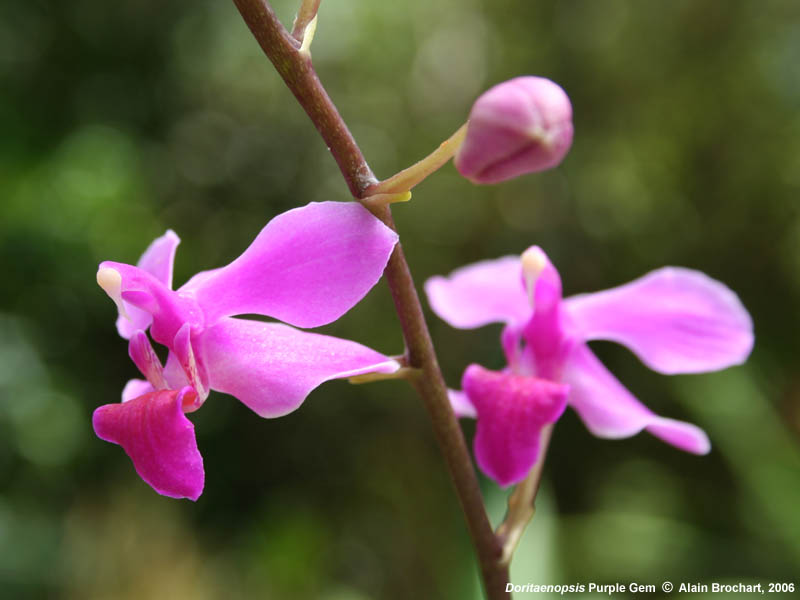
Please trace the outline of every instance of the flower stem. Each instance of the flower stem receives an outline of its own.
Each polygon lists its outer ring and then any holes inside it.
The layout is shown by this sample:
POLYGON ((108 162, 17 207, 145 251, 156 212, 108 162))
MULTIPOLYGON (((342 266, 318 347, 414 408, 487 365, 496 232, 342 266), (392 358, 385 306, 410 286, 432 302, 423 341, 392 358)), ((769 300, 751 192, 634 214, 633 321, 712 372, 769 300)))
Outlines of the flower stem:
POLYGON ((427 177, 439 169, 453 157, 463 142, 466 135, 467 123, 465 123, 453 134, 448 139, 441 143, 439 147, 426 157, 404 170, 385 180, 371 186, 367 191, 371 194, 383 194, 400 193, 408 191, 427 177))
MULTIPOLYGON (((477 556, 487 597, 491 600, 510 597, 505 588, 508 578, 508 566, 501 561, 502 546, 499 539, 492 530, 485 508, 477 479, 462 432, 450 405, 444 380, 438 365, 432 341, 423 314, 421 304, 401 244, 398 243, 389 261, 385 273, 393 298, 406 345, 406 365, 420 371, 420 376, 411 378, 411 383, 423 400, 457 493, 477 556)), ((233 0, 245 21, 262 48, 320 133, 337 163, 352 195, 359 200, 373 194, 368 190, 377 182, 355 141, 314 71, 309 55, 300 54, 298 42, 282 26, 267 0, 233 0)), ((396 230, 389 206, 368 206, 387 226, 396 230)))
MULTIPOLYGON (((511 597, 504 587, 509 580, 508 565, 501 562, 502 550, 500 540, 493 532, 486 513, 482 496, 464 437, 450 404, 445 383, 436 358, 435 352, 412 276, 399 243, 389 261, 385 273, 396 307, 406 343, 408 364, 421 369, 421 376, 412 379, 411 383, 423 401, 431 419, 434 431, 456 489, 478 557, 487 598, 491 600, 511 597)), ((378 215, 386 224, 395 228, 388 205, 378 215)))
POLYGON ((314 71, 309 55, 299 53, 300 44, 281 24, 267 0, 233 0, 248 26, 264 52, 317 129, 337 163, 353 196, 357 198, 362 197, 365 189, 377 181, 350 132, 314 71))

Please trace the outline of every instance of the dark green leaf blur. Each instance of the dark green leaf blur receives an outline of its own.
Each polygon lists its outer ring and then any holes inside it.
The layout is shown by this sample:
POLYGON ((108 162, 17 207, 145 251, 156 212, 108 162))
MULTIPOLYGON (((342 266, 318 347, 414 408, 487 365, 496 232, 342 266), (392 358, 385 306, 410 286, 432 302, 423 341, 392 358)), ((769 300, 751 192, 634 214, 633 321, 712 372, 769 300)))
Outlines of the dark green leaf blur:
MULTIPOLYGON (((0 597, 76 599, 478 599, 477 577, 465 526, 421 403, 401 381, 355 386, 340 381, 324 384, 292 416, 263 421, 230 397, 215 393, 193 418, 206 469, 206 491, 197 503, 160 497, 138 478, 122 449, 95 438, 89 421, 95 406, 118 401, 124 382, 138 374, 114 328, 115 307, 94 281, 98 261, 134 262, 152 239, 172 227, 180 236, 175 282, 237 257, 271 216, 311 201, 348 200, 348 191, 322 141, 264 57, 230 0, 75 0, 69 2, 6 0, 0 3, 0 597)), ((428 153, 463 122, 475 97, 494 83, 522 74, 544 75, 562 84, 574 103, 575 141, 565 163, 553 171, 490 187, 475 187, 447 165, 393 211, 419 289, 426 278, 477 260, 513 254, 539 243, 560 269, 567 294, 612 287, 665 264, 701 269, 735 289, 754 317, 757 344, 748 365, 716 374, 668 377, 651 372, 626 350, 606 343, 595 346, 604 361, 637 396, 662 415, 693 421, 708 431, 714 451, 701 458, 682 453, 645 434, 619 442, 594 439, 569 410, 556 428, 537 514, 511 569, 515 583, 573 583, 790 582, 800 568, 800 3, 785 1, 435 0, 323 0, 312 52, 319 74, 378 175, 385 178, 428 153)), ((382 282, 349 315, 322 331, 362 342, 390 355, 403 351, 389 293, 382 282)), ((466 332, 452 329, 428 313, 442 368, 454 388, 470 361, 500 369, 499 326, 466 332)), ((481 479, 494 522, 503 516, 505 492, 481 479)), ((282 0, 274 6, 289 25, 297 4, 282 0)))

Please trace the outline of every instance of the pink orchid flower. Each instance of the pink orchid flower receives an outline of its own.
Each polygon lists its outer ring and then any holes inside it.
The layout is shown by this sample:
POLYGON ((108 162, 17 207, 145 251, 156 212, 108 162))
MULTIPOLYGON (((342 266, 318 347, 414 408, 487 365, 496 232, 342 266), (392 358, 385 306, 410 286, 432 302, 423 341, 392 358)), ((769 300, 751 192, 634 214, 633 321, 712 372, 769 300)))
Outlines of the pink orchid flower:
POLYGON ((500 321, 506 324, 500 340, 509 366, 501 372, 491 372, 477 365, 468 366, 462 380, 463 392, 452 392, 451 399, 457 415, 478 418, 474 452, 480 468, 503 487, 524 479, 538 457, 540 431, 545 424, 556 422, 567 405, 572 405, 593 435, 605 438, 626 438, 644 430, 678 448, 700 455, 711 451, 707 435, 697 426, 657 415, 640 403, 601 363, 586 343, 593 340, 610 340, 627 346, 651 369, 666 374, 697 373, 717 370, 745 362, 753 346, 752 319, 733 291, 698 271, 674 267, 661 268, 618 288, 563 299, 560 276, 543 251, 534 245, 518 257, 512 256, 477 263, 454 271, 450 276, 429 278, 425 287, 431 306, 437 315, 454 327, 469 329, 500 321))
POLYGON ((398 236, 358 203, 314 203, 281 214, 268 223, 245 252, 226 267, 199 273, 176 291, 172 290, 172 266, 179 239, 172 230, 153 242, 140 259, 138 267, 109 261, 99 264, 97 282, 117 304, 120 316, 116 325, 121 336, 129 339, 129 355, 147 380, 131 380, 124 388, 122 402, 99 407, 92 417, 97 436, 123 447, 142 478, 162 495, 196 500, 203 490, 204 472, 192 424, 184 414, 199 409, 212 389, 234 396, 262 417, 279 417, 297 409, 312 390, 325 381, 372 372, 391 373, 400 367, 395 361, 355 342, 297 330, 287 325, 231 317, 247 314, 266 315, 300 327, 315 327, 330 323, 352 308, 379 281, 398 236), (170 350, 163 367, 144 332, 149 328, 151 338, 170 350))

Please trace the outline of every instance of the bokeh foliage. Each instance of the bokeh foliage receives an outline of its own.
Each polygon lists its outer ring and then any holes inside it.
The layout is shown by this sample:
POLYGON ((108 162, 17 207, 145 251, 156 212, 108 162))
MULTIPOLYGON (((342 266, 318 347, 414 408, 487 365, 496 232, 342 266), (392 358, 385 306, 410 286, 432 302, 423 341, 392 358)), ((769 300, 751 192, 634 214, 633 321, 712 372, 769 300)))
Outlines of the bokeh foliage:
MULTIPOLYGON (((229 2, 128 0, 55 2, 6 0, 0 4, 0 593, 3 598, 307 598, 335 600, 475 597, 477 581, 463 522, 420 403, 400 382, 357 386, 335 381, 317 390, 297 413, 265 422, 230 398, 217 394, 193 417, 207 470, 207 490, 197 504, 160 498, 139 480, 122 451, 93 437, 89 419, 94 406, 114 401, 135 371, 113 326, 114 307, 93 282, 97 262, 106 259, 134 262, 149 241, 171 226, 181 237, 175 281, 235 257, 272 215, 312 200, 349 199, 334 163, 229 2)), ((516 582, 788 581, 800 564, 800 377, 800 208, 800 5, 793 1, 445 0, 323 0, 313 52, 319 73, 379 176, 388 176, 425 154, 460 125, 476 95, 490 85, 519 74, 541 74, 560 82, 574 100, 575 146, 560 169, 494 187, 473 187, 447 166, 394 212, 417 283, 468 262, 520 252, 534 242, 545 248, 561 271, 567 294, 610 287, 669 263, 701 269, 736 289, 755 319, 757 348, 747 366, 716 375, 668 378, 650 372, 624 349, 598 344, 597 351, 633 392, 662 414, 695 421, 708 431, 715 449, 706 459, 685 455, 645 435, 615 443, 592 438, 570 412, 557 427, 538 513, 513 570, 516 582)), ((323 330, 398 354, 402 345, 387 289, 381 284, 350 315, 323 330)), ((447 380, 454 387, 468 362, 501 367, 497 327, 469 332, 453 330, 432 317, 430 322, 447 380)), ((494 519, 503 513, 503 492, 484 480, 494 519)), ((293 17, 294 2, 274 2, 285 23, 293 17)))

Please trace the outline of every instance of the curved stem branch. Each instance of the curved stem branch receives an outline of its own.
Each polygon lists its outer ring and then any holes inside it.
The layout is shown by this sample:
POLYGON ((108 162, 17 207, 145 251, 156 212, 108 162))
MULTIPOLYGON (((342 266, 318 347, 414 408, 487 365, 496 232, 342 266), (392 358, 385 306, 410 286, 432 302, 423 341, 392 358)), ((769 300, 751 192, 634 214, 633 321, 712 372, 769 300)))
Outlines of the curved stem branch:
MULTIPOLYGON (((508 566, 501 561, 502 547, 499 539, 492 530, 484 505, 477 479, 462 432, 450 405, 444 380, 441 373, 413 279, 399 242, 389 260, 385 273, 393 298, 406 345, 406 364, 422 374, 410 380, 423 401, 430 416, 435 435, 442 451, 463 511, 480 566, 487 597, 491 600, 510 597, 505 588, 508 578, 508 566)), ((281 25, 267 0, 233 0, 262 48, 318 130, 332 153, 353 196, 358 199, 370 196, 368 190, 376 181, 359 148, 318 78, 307 55, 300 55, 298 42, 281 25)), ((370 206, 371 211, 392 229, 396 229, 388 206, 370 206)))
POLYGON ((455 155, 465 138, 468 124, 465 123, 436 149, 426 157, 409 167, 387 179, 371 186, 367 191, 371 194, 383 194, 400 193, 408 191, 444 165, 455 155))

